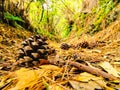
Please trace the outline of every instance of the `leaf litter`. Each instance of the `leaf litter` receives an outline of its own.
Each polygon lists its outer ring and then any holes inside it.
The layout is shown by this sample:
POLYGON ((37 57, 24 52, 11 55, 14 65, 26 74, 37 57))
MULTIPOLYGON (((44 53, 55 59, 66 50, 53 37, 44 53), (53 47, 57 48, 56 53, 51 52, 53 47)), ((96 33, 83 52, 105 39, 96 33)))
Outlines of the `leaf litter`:
MULTIPOLYGON (((76 38, 69 40, 65 41, 72 47, 67 50, 64 50, 60 48, 60 44, 50 41, 49 42, 57 51, 57 55, 53 59, 60 61, 58 60, 74 61, 84 65, 86 65, 93 68, 97 68, 102 71, 109 74, 117 78, 114 80, 109 80, 101 76, 97 76, 91 73, 89 73, 83 70, 79 70, 78 68, 71 66, 67 62, 63 65, 42 65, 38 67, 26 68, 21 68, 17 70, 13 71, 8 71, 0 70, 0 89, 3 90, 45 90, 43 89, 50 90, 101 90, 119 90, 120 88, 120 52, 119 54, 120 47, 120 43, 119 45, 120 39, 120 34, 119 30, 120 26, 120 21, 119 19, 111 25, 106 29, 101 31, 95 35, 94 36, 84 35, 80 38, 76 38), (85 42, 83 41, 88 42, 88 46, 84 47, 79 46, 78 48, 75 48, 77 44, 82 45, 84 44, 80 44, 78 43, 83 43, 85 42), (96 44, 97 41, 102 41, 99 43, 96 44), (102 42, 103 40, 104 42, 104 46, 102 42), (93 42, 94 40, 94 44, 93 46, 93 42)), ((10 27, 2 24, 0 24, 0 62, 5 61, 10 61, 15 62, 16 58, 16 52, 19 46, 19 43, 25 39, 32 35, 32 34, 27 31, 21 31, 25 33, 24 34, 20 31, 10 27), (10 35, 13 34, 9 38, 9 33, 10 35), (11 29, 13 30, 11 33, 11 29), (8 30, 6 33, 4 32, 8 30)))

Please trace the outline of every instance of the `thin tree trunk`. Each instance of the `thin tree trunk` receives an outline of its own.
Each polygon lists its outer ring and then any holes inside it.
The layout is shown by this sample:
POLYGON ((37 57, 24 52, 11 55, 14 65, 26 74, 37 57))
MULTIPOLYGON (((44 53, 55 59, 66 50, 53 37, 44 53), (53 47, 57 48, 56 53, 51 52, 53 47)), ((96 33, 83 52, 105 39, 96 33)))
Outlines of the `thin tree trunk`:
POLYGON ((3 22, 4 19, 4 4, 5 0, 2 0, 2 5, 1 12, 2 10, 2 15, 1 18, 3 22))

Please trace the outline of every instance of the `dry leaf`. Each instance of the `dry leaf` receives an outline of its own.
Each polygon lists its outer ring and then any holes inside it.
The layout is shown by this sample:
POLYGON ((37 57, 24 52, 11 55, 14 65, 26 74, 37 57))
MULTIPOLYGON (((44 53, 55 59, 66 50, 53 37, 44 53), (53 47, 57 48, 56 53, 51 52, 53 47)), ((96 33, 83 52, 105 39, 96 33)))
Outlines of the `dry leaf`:
POLYGON ((49 90, 65 90, 63 88, 57 85, 50 85, 49 90))
POLYGON ((40 66, 40 68, 50 70, 56 70, 61 69, 57 66, 53 65, 44 65, 40 66))
POLYGON ((99 80, 103 78, 99 77, 93 75, 86 72, 81 73, 76 79, 79 80, 77 81, 88 82, 90 80, 99 80))
POLYGON ((95 90, 100 89, 101 90, 102 89, 96 82, 92 81, 90 81, 86 83, 74 81, 70 81, 70 83, 73 88, 73 90, 93 90, 97 89, 95 90))
POLYGON ((15 87, 10 90, 14 90, 17 89, 15 90, 24 89, 27 87, 30 87, 30 85, 33 85, 36 80, 37 82, 38 74, 38 73, 33 70, 25 69, 27 68, 23 68, 17 71, 16 72, 17 77, 18 81, 18 82, 15 87))
POLYGON ((80 85, 79 86, 80 83, 76 81, 69 81, 69 82, 74 89, 77 90, 81 90, 82 89, 80 85))
POLYGON ((23 90, 27 87, 30 87, 36 84, 37 82, 38 84, 38 80, 41 78, 41 75, 44 75, 45 71, 41 69, 36 70, 32 70, 24 68, 23 68, 19 70, 18 70, 14 73, 16 73, 16 78, 18 81, 18 82, 14 88, 10 89, 11 90, 20 90, 18 89, 22 90, 23 88, 23 90))
POLYGON ((112 65, 108 62, 102 62, 99 64, 105 71, 109 72, 108 73, 120 78, 119 73, 116 69, 114 69, 112 65))

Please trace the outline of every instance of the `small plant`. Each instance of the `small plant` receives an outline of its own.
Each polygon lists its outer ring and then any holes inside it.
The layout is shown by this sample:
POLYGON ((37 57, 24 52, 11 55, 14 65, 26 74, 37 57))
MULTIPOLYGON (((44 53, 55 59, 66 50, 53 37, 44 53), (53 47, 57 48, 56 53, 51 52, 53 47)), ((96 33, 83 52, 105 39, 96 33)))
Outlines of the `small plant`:
POLYGON ((25 21, 20 18, 20 17, 12 15, 11 13, 7 12, 4 13, 4 18, 9 20, 16 21, 24 22, 25 21))
POLYGON ((16 22, 24 22, 24 20, 17 16, 15 16, 8 12, 4 12, 4 18, 9 21, 12 25, 13 26, 17 28, 19 28, 23 29, 23 27, 16 22))
MULTIPOLYGON (((33 26, 32 31, 36 32, 34 33, 42 34, 49 37, 51 39, 63 39, 63 40, 70 36, 70 38, 73 34, 73 37, 78 36, 79 36, 83 33, 86 33, 93 34, 103 29, 104 28, 103 22, 107 23, 106 24, 105 27, 111 23, 117 17, 111 16, 109 17, 111 18, 110 20, 108 15, 116 5, 116 2, 112 0, 98 0, 97 5, 90 10, 82 11, 82 6, 83 0, 61 0, 31 0, 31 2, 28 1, 24 2, 24 8, 25 10, 28 5, 27 11, 28 17, 28 21, 29 21, 31 26, 33 26), (72 24, 71 22, 72 20, 72 24)), ((23 21, 20 17, 12 15, 11 13, 7 12, 3 14, 5 18, 6 19, 10 20, 14 22, 14 25, 17 25, 17 22, 24 22, 25 18, 23 21)))

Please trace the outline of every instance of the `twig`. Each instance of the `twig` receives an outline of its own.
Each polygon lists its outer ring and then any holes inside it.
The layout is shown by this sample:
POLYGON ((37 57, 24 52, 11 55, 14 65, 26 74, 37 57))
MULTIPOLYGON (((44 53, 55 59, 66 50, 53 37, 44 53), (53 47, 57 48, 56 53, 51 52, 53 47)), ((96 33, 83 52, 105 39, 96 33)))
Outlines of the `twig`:
POLYGON ((77 62, 71 61, 65 61, 53 60, 49 60, 49 63, 56 65, 60 64, 61 66, 61 64, 64 65, 67 63, 70 65, 71 65, 79 69, 80 70, 90 73, 94 75, 101 76, 110 80, 113 80, 118 79, 116 77, 112 75, 102 71, 100 69, 94 68, 91 67, 77 62))

